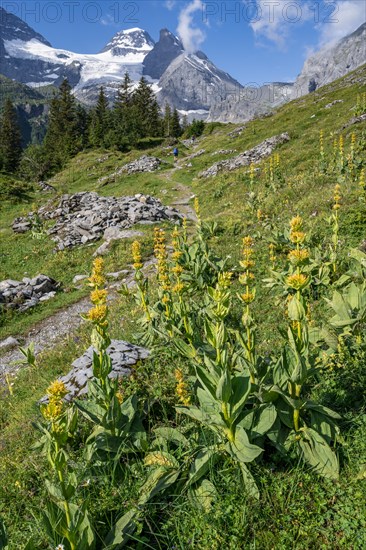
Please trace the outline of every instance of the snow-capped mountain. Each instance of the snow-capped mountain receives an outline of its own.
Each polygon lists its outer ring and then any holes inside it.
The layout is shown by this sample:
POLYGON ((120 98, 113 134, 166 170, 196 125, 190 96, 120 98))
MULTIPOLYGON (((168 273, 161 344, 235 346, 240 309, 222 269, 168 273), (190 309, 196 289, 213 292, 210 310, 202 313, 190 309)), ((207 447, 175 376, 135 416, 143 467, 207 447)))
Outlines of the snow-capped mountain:
POLYGON ((153 79, 160 79, 163 74, 173 60, 185 51, 182 42, 167 29, 165 28, 160 31, 160 36, 159 41, 155 44, 153 49, 148 53, 144 60, 144 75, 148 75, 153 79))
POLYGON ((145 31, 139 28, 132 28, 127 30, 118 32, 101 51, 101 53, 110 52, 112 56, 116 56, 141 62, 145 59, 146 55, 154 48, 155 43, 149 34, 145 31))
POLYGON ((366 23, 363 23, 357 30, 343 38, 333 45, 322 49, 307 59, 300 74, 296 80, 294 85, 292 99, 299 97, 319 87, 329 83, 345 75, 366 62, 366 23))

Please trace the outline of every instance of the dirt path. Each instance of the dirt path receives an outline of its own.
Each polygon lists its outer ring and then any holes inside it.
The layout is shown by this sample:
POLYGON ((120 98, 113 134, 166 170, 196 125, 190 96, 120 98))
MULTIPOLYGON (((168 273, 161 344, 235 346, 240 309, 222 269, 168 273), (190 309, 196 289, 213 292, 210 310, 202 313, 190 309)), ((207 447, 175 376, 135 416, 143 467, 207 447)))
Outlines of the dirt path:
MULTIPOLYGON (((57 312, 49 317, 36 324, 24 337, 20 338, 16 335, 12 336, 19 340, 24 348, 29 347, 31 343, 34 343, 36 354, 50 348, 68 338, 70 338, 80 325, 84 322, 81 316, 89 310, 91 305, 88 296, 66 308, 57 312)), ((163 175, 174 188, 177 192, 178 198, 173 204, 184 215, 189 219, 195 221, 197 219, 193 209, 189 204, 192 197, 192 193, 189 187, 177 182, 174 182, 171 177, 176 171, 180 169, 178 165, 171 170, 163 175)), ((11 373, 13 376, 23 366, 19 363, 24 359, 17 346, 3 352, 0 356, 0 384, 4 383, 6 375, 11 373)), ((133 273, 132 271, 124 276, 126 277, 121 281, 110 285, 109 289, 110 291, 109 296, 110 300, 115 300, 119 297, 115 291, 123 282, 129 286, 133 286, 133 273)), ((155 260, 150 259, 144 265, 145 272, 150 272, 155 260)))

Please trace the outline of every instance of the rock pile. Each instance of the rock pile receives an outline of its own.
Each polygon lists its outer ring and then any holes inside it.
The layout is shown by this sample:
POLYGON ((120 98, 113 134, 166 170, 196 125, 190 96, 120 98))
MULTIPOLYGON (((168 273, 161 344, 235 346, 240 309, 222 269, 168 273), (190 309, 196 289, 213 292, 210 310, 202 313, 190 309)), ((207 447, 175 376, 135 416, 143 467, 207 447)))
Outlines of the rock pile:
MULTIPOLYGON (((112 371, 109 376, 112 378, 120 378, 131 374, 131 367, 141 360, 145 359, 150 355, 147 349, 133 345, 124 341, 112 340, 107 352, 110 355, 112 363, 112 371)), ((60 378, 64 383, 69 393, 66 395, 65 400, 70 401, 77 397, 87 394, 88 390, 88 382, 93 378, 92 363, 94 348, 91 346, 84 354, 72 363, 72 370, 65 376, 60 378)), ((40 403, 46 403, 49 399, 45 395, 40 401, 40 403)))
POLYGON ((271 155, 273 151, 277 146, 290 140, 288 133, 282 133, 282 134, 274 136, 265 140, 253 148, 242 153, 230 159, 220 161, 214 164, 209 168, 199 174, 200 177, 214 177, 220 172, 225 172, 234 170, 242 166, 246 166, 258 162, 271 155))
POLYGON ((201 149, 196 152, 186 157, 185 160, 191 160, 202 155, 206 153, 205 149, 201 149))
POLYGON ((120 168, 115 172, 107 176, 104 176, 98 179, 98 183, 105 185, 112 181, 114 181, 116 178, 124 173, 130 174, 146 172, 152 172, 156 170, 160 167, 161 161, 159 158, 151 156, 144 155, 140 157, 140 158, 125 165, 120 168))
POLYGON ((2 308, 11 309, 16 309, 21 312, 25 311, 41 302, 46 301, 54 297, 60 284, 51 278, 39 273, 39 275, 31 279, 25 277, 22 281, 10 280, 11 279, 0 282, 0 311, 2 308))
POLYGON ((323 108, 328 109, 339 103, 343 103, 343 100, 335 100, 332 102, 327 104, 327 105, 323 108))
POLYGON ((237 150, 235 149, 222 149, 217 151, 216 151, 211 154, 211 156, 222 155, 232 154, 237 152, 237 150))
POLYGON ((37 213, 30 213, 27 218, 16 218, 12 227, 15 232, 22 233, 32 228, 32 220, 37 216, 43 221, 48 219, 56 220, 56 224, 47 231, 57 244, 56 250, 60 250, 95 241, 102 237, 108 227, 114 227, 121 229, 127 229, 136 223, 147 224, 169 220, 178 220, 181 216, 178 211, 173 208, 164 206, 159 200, 147 195, 138 194, 134 196, 120 197, 103 197, 94 192, 82 192, 72 195, 63 195, 56 209, 52 202, 39 209, 37 213))
POLYGON ((227 134, 229 137, 233 137, 234 138, 240 136, 243 131, 245 128, 245 126, 241 126, 232 131, 227 134))

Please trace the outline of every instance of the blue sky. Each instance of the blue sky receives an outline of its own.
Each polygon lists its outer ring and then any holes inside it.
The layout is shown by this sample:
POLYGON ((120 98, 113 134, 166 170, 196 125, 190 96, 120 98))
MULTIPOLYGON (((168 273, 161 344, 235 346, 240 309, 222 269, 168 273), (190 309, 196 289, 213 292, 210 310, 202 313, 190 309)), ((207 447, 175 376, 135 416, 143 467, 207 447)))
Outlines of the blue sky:
POLYGON ((366 0, 146 0, 0 0, 0 5, 23 19, 33 28, 51 42, 52 46, 82 53, 95 53, 101 50, 114 34, 120 30, 138 26, 148 31, 154 40, 158 39, 160 29, 165 27, 181 37, 187 50, 201 49, 218 67, 226 71, 243 84, 293 80, 301 70, 304 61, 311 52, 352 32, 366 20, 366 0))

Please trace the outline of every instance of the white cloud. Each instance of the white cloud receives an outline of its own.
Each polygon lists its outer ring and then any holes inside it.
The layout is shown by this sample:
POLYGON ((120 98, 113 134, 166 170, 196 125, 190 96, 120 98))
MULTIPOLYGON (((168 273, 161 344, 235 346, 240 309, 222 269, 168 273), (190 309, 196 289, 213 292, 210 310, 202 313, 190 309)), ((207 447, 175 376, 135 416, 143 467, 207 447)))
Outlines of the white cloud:
POLYGON ((364 0, 329 0, 325 2, 324 14, 327 13, 322 22, 322 16, 316 27, 320 34, 320 46, 330 45, 345 36, 356 30, 366 19, 366 4, 364 0))
POLYGON ((203 4, 202 0, 193 0, 181 10, 179 14, 177 32, 182 41, 185 50, 189 53, 193 53, 197 51, 206 38, 205 33, 198 27, 193 24, 193 17, 196 12, 203 10, 203 4))
POLYGON ((177 2, 176 0, 166 0, 164 6, 170 11, 176 6, 177 2))
POLYGON ((313 16, 308 3, 300 0, 291 1, 287 0, 243 0, 247 10, 247 15, 250 19, 249 25, 253 30, 257 38, 264 38, 276 44, 279 49, 285 49, 288 36, 295 28, 307 21, 313 16))
POLYGON ((117 26, 115 19, 111 14, 107 14, 100 19, 100 23, 104 26, 117 26))

